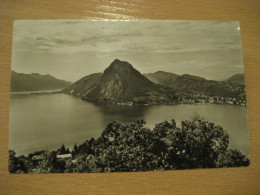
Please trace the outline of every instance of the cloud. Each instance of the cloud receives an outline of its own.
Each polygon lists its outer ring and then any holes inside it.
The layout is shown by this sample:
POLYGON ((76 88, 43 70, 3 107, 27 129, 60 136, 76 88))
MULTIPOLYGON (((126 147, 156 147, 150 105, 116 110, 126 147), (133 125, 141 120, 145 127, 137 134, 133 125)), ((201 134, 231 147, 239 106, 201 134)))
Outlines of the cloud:
POLYGON ((14 22, 13 51, 13 56, 12 67, 19 72, 39 72, 39 73, 56 75, 64 79, 74 81, 85 75, 96 72, 101 72, 116 58, 128 61, 141 72, 153 72, 161 70, 182 74, 187 73, 202 76, 208 78, 220 79, 229 76, 233 73, 243 72, 243 62, 238 22, 212 21, 152 21, 148 20, 130 21, 97 21, 75 20, 20 20, 14 22), (77 69, 77 73, 72 71, 77 69))
POLYGON ((240 49, 240 45, 239 32, 236 32, 238 23, 224 22, 212 22, 202 21, 198 22, 184 21, 134 21, 130 22, 124 21, 87 21, 81 20, 77 21, 57 20, 47 20, 37 21, 30 20, 28 21, 16 21, 14 27, 14 49, 18 51, 59 53, 70 54, 82 52, 133 52, 149 52, 162 53, 187 52, 211 50, 225 50, 240 49))

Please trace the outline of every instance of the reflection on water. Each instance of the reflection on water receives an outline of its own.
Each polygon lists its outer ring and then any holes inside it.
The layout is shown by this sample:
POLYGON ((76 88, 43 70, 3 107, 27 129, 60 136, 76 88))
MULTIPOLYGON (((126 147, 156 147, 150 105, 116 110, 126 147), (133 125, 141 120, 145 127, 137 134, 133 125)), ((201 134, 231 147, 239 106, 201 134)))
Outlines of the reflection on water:
POLYGON ((136 106, 118 105, 102 105, 104 106, 100 106, 100 110, 106 123, 110 122, 114 120, 118 121, 129 122, 138 120, 143 119, 148 109, 148 107, 146 106, 136 106))
POLYGON ((167 105, 145 106, 130 106, 110 105, 98 106, 75 97, 62 94, 38 94, 36 95, 11 95, 10 118, 10 140, 9 145, 10 149, 14 149, 19 154, 27 154, 36 150, 47 149, 51 150, 56 149, 63 144, 69 147, 73 147, 74 143, 80 144, 87 139, 94 137, 98 137, 104 129, 107 123, 115 120, 125 122, 135 121, 141 119, 145 119, 148 127, 152 128, 157 123, 167 120, 175 119, 178 125, 180 121, 190 119, 191 115, 196 112, 205 118, 205 119, 220 125, 226 129, 230 135, 230 148, 240 149, 244 153, 248 155, 248 141, 246 108, 241 106, 208 104, 184 105, 167 105))

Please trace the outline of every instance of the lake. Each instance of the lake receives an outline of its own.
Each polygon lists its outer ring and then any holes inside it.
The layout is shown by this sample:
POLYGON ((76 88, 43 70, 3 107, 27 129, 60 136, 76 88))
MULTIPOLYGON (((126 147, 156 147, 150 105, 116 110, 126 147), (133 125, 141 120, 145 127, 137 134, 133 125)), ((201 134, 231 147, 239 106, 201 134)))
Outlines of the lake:
POLYGON ((182 120, 189 120, 195 112, 202 116, 206 120, 216 123, 226 129, 230 136, 230 142, 229 147, 233 149, 238 149, 248 156, 249 155, 247 121, 247 112, 245 106, 209 104, 164 105, 142 106, 132 106, 112 105, 98 106, 88 102, 84 101, 77 97, 63 94, 21 94, 17 95, 11 95, 10 113, 9 148, 15 150, 18 155, 23 154, 25 155, 31 152, 44 149, 53 150, 59 148, 63 143, 67 147, 72 148, 75 143, 80 144, 93 137, 99 137, 101 133, 109 122, 116 120, 117 121, 129 122, 143 119, 147 122, 146 126, 152 128, 157 123, 167 120, 175 119, 178 126, 182 120))

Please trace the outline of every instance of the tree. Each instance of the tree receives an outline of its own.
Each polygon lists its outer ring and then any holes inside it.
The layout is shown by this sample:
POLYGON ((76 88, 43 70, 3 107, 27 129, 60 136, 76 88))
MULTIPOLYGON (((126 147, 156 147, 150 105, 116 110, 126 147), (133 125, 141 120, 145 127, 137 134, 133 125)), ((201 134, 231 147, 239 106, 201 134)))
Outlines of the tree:
POLYGON ((17 169, 18 159, 16 158, 16 154, 13 150, 9 150, 9 172, 11 173, 15 173, 17 169))
MULTIPOLYGON (((210 122, 204 120, 197 114, 191 121, 182 121, 181 126, 177 127, 175 120, 167 121, 157 124, 153 130, 144 127, 145 121, 140 121, 129 123, 122 123, 114 121, 107 126, 100 137, 92 141, 90 146, 88 140, 82 145, 90 147, 93 152, 91 156, 87 155, 80 162, 84 162, 84 167, 80 166, 82 171, 92 172, 103 171, 109 172, 120 171, 141 171, 154 170, 177 169, 200 168, 207 168, 220 166, 224 166, 225 159, 233 159, 231 165, 241 166, 246 164, 247 158, 234 153, 226 152, 229 144, 229 137, 227 133, 222 127, 210 122)), ((80 144, 79 148, 83 148, 80 144)))
POLYGON ((64 172, 69 173, 77 172, 76 168, 76 164, 75 164, 71 161, 67 161, 65 167, 64 172))
POLYGON ((22 156, 18 157, 16 157, 16 153, 12 150, 9 150, 9 172, 12 173, 27 173, 27 167, 25 159, 22 158, 22 156))
POLYGON ((44 154, 46 152, 43 150, 39 151, 37 151, 29 154, 28 157, 31 159, 33 156, 38 155, 44 154))
POLYGON ((177 169, 198 168, 205 168, 216 167, 215 163, 218 158, 218 154, 225 152, 228 146, 229 142, 229 137, 225 130, 221 127, 210 122, 201 120, 197 118, 191 121, 182 121, 181 128, 172 129, 168 136, 168 139, 171 140, 171 144, 169 148, 169 155, 174 167, 177 169))
POLYGON ((218 158, 217 163, 217 167, 235 167, 244 166, 248 166, 250 162, 248 158, 240 152, 241 151, 235 150, 230 149, 225 152, 226 153, 221 153, 218 158))
POLYGON ((76 143, 75 143, 73 148, 72 152, 71 152, 73 157, 74 157, 79 153, 79 149, 76 143))
POLYGON ((199 113, 195 111, 190 118, 191 118, 192 121, 196 121, 197 120, 203 121, 204 119, 199 113))
POLYGON ((45 168, 47 172, 56 172, 57 170, 57 162, 58 160, 56 156, 56 152, 54 151, 50 152, 47 152, 46 151, 44 160, 46 161, 45 164, 45 168))
POLYGON ((56 163, 55 164, 55 170, 54 168, 55 172, 63 173, 65 171, 66 167, 66 161, 63 159, 57 159, 56 163))
POLYGON ((60 149, 60 154, 66 154, 67 151, 66 150, 65 146, 63 144, 60 149))
MULTIPOLYGON (((220 126, 202 119, 197 113, 191 120, 182 121, 180 126, 177 126, 175 120, 161 122, 155 125, 154 129, 145 128, 145 120, 140 120, 135 122, 125 123, 115 121, 108 124, 99 138, 87 140, 82 144, 78 146, 75 143, 72 153, 74 160, 73 161, 61 159, 57 159, 56 154, 64 154, 70 151, 63 146, 56 152, 40 152, 43 156, 43 162, 39 168, 38 172, 112 172, 162 170, 221 167, 245 166, 249 165, 249 159, 238 150, 232 150, 228 149, 229 141, 229 136, 225 130, 220 126)), ((9 169, 11 173, 27 172, 26 163, 26 157, 21 156, 17 157, 14 151, 9 151, 9 169)), ((29 155, 33 156, 34 153, 29 155)))

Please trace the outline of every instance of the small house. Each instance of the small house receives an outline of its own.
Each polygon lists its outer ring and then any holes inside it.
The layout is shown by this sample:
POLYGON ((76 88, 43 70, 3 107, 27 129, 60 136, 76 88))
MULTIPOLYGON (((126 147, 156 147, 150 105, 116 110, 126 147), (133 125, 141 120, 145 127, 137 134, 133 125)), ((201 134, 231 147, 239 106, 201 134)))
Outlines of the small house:
POLYGON ((40 155, 36 155, 32 157, 32 161, 34 166, 36 166, 40 164, 43 160, 43 155, 42 154, 40 155))
POLYGON ((71 153, 67 154, 64 154, 56 155, 57 159, 71 159, 72 157, 71 153))

